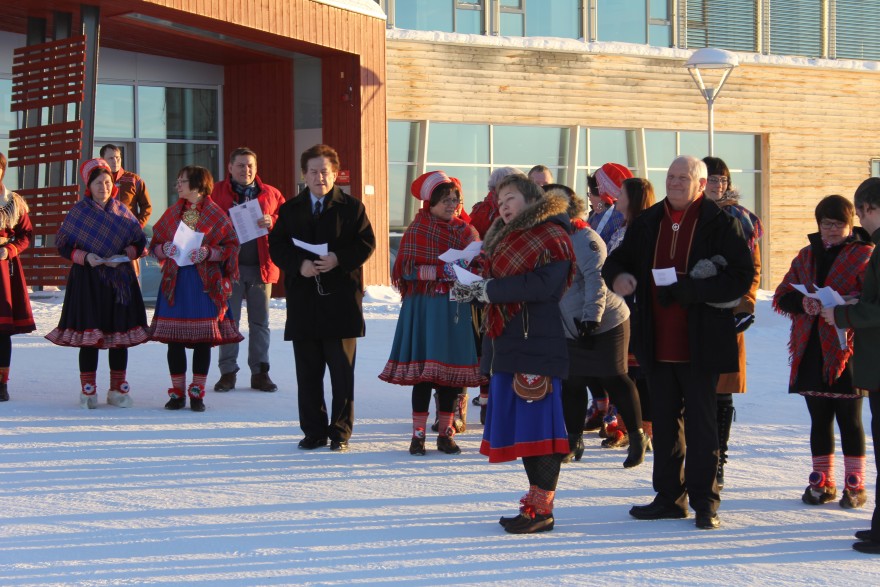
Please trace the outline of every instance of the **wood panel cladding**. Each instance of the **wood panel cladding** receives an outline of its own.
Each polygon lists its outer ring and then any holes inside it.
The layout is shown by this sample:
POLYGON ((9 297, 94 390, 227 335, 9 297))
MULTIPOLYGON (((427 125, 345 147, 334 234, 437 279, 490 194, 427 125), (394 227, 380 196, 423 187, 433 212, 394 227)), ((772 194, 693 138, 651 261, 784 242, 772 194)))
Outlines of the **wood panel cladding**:
MULTIPOLYGON (((681 60, 651 57, 606 55, 402 40, 389 40, 387 48, 388 118, 394 120, 427 120, 443 122, 570 126, 706 131, 706 107, 681 60)), ((764 188, 761 215, 768 229, 763 241, 765 288, 775 288, 798 250, 807 244, 806 235, 817 230, 812 210, 823 196, 836 193, 851 197, 858 184, 870 174, 870 158, 880 157, 880 120, 876 98, 880 91, 880 72, 864 69, 801 67, 781 65, 743 64, 732 73, 715 105, 715 131, 763 134, 764 156, 764 188)), ((655 186, 662 197, 664 186, 655 186)))

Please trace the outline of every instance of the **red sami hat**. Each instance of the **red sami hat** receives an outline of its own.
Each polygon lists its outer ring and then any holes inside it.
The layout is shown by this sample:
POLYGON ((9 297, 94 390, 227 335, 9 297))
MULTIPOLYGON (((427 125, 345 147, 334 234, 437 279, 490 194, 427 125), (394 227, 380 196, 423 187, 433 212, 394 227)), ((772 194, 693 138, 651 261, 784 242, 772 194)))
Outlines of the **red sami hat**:
POLYGON ((629 169, 619 164, 613 163, 607 163, 595 172, 594 176, 597 182, 600 199, 608 205, 613 205, 618 198, 620 193, 622 184, 625 179, 634 177, 629 169))
MULTIPOLYGON (((113 178, 113 173, 108 163, 102 158, 94 158, 83 162, 79 168, 80 175, 86 188, 86 195, 91 197, 91 193, 89 187, 89 178, 94 170, 98 168, 104 168, 113 178)), ((118 192, 118 188, 114 184, 111 195, 115 197, 118 192)))
POLYGON ((411 192, 414 197, 426 202, 430 201, 431 195, 438 186, 447 183, 456 185, 454 181, 444 172, 439 170, 426 173, 418 177, 411 185, 411 192))

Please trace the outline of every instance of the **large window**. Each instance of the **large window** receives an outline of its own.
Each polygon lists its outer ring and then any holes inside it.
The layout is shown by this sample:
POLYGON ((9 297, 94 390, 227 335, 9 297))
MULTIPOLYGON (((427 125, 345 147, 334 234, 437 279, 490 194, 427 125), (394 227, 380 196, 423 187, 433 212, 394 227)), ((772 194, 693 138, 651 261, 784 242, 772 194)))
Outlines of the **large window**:
MULTIPOLYGON (((410 193, 410 185, 417 176, 425 171, 441 169, 462 181, 466 211, 486 196, 488 178, 493 169, 511 165, 526 173, 535 163, 548 166, 558 182, 568 185, 581 194, 585 193, 587 175, 607 162, 619 163, 629 168, 634 175, 647 177, 654 185, 657 198, 664 198, 666 172, 673 159, 680 155, 705 156, 707 149, 706 132, 684 132, 665 130, 522 126, 391 121, 388 127, 389 145, 389 206, 390 226, 393 231, 403 231, 421 205, 410 193)), ((761 187, 761 148, 760 135, 740 133, 715 133, 715 155, 723 158, 731 170, 734 186, 740 191, 742 204, 753 210, 759 210, 761 187)))
POLYGON ((756 50, 757 28, 756 23, 757 13, 756 0, 687 0, 687 17, 686 42, 688 48, 720 47, 728 50, 752 52, 756 50))
POLYGON ((484 33, 483 20, 483 0, 396 0, 394 4, 394 18, 395 26, 406 29, 425 30, 430 30, 471 34, 480 34, 484 33))
POLYGON ((823 56, 822 43, 822 26, 821 17, 823 0, 769 0, 769 42, 766 52, 778 55, 796 55, 818 57, 823 56))
MULTIPOLYGON (((0 152, 3 152, 8 158, 10 131, 14 130, 18 127, 17 114, 12 112, 10 108, 12 100, 12 81, 8 79, 0 79, 0 152)), ((11 167, 7 167, 3 182, 11 189, 17 189, 19 182, 17 168, 11 167)))
POLYGON ((580 25, 580 0, 500 0, 500 34, 512 36, 538 36, 572 38, 576 39, 583 36, 580 25))
POLYGON ((865 60, 880 60, 880 6, 875 2, 867 2, 863 0, 832 0, 835 8, 832 12, 834 20, 832 29, 834 34, 835 44, 835 57, 865 60))

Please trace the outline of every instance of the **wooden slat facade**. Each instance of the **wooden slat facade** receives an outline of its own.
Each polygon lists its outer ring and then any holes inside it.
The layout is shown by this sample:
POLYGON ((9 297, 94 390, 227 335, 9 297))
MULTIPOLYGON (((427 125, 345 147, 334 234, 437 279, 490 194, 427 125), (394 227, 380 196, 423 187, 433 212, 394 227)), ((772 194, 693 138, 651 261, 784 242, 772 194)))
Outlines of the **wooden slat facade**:
MULTIPOLYGON (((691 131, 706 131, 706 107, 681 60, 635 56, 620 56, 390 39, 387 46, 387 116, 393 120, 428 120, 441 122, 633 128, 691 131)), ((877 70, 745 64, 734 70, 715 106, 715 131, 762 134, 764 182, 761 214, 768 231, 762 242, 765 263, 763 287, 773 289, 786 272, 793 256, 807 243, 806 234, 817 230, 812 210, 823 196, 836 193, 851 197, 858 184, 870 174, 870 158, 880 157, 880 121, 876 97, 880 91, 880 74, 877 70)), ((656 186, 662 196, 664 186, 656 186)))

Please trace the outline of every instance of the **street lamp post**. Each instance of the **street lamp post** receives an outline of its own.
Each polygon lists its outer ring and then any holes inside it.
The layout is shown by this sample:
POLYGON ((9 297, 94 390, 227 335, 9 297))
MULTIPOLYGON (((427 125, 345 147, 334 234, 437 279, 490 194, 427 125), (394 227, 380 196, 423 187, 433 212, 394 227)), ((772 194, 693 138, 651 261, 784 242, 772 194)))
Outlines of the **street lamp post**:
POLYGON ((694 52, 685 64, 700 92, 706 101, 708 109, 708 139, 709 155, 714 157, 714 117, 713 108, 715 100, 720 92, 723 85, 733 70, 739 63, 736 55, 728 51, 712 48, 703 48, 694 52), (709 84, 708 86, 704 78, 708 78, 709 84))

